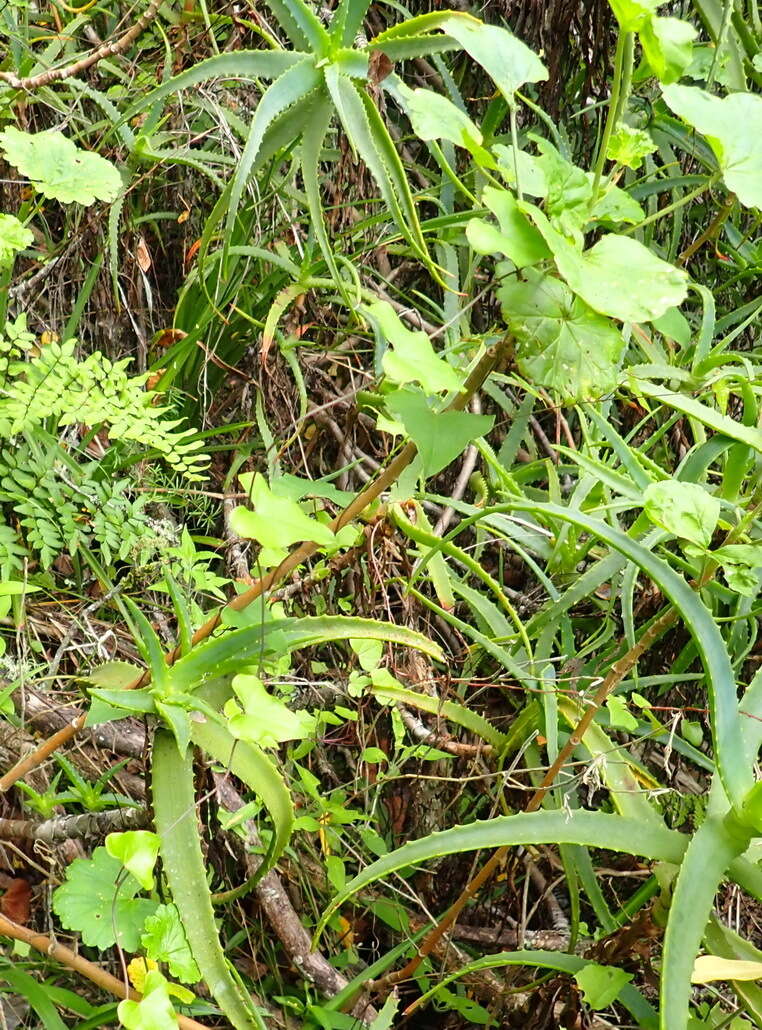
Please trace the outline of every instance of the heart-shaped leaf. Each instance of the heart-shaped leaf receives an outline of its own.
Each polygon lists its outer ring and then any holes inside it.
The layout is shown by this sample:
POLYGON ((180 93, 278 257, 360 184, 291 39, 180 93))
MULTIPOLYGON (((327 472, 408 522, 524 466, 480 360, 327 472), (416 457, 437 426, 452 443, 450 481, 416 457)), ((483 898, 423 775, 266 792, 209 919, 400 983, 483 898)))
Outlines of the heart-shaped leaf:
POLYGON ((279 497, 269 486, 261 473, 256 473, 251 481, 250 496, 254 511, 242 506, 235 508, 230 517, 230 527, 238 536, 256 540, 261 546, 269 548, 287 548, 293 544, 309 541, 328 546, 334 541, 334 534, 327 526, 308 516, 297 503, 287 497, 279 497))

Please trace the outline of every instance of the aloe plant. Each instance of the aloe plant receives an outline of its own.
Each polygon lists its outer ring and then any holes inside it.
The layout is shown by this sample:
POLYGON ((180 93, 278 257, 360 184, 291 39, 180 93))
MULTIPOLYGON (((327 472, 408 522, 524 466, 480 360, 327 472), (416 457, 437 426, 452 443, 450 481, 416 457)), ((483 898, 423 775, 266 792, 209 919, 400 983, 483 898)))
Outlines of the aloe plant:
POLYGON ((117 672, 128 682, 115 688, 94 685, 113 680, 116 670, 107 665, 91 677, 93 699, 119 710, 153 716, 157 721, 152 748, 152 793, 155 821, 166 878, 196 964, 218 1005, 236 1030, 265 1029, 263 1019, 234 969, 229 964, 218 937, 195 813, 193 742, 240 777, 263 802, 274 828, 270 847, 255 876, 228 896, 237 896, 251 889, 282 855, 294 825, 293 803, 280 771, 255 740, 234 735, 235 719, 225 714, 235 686, 233 675, 261 662, 266 655, 274 656, 330 640, 367 639, 388 641, 416 647, 434 657, 442 657, 438 647, 421 634, 374 620, 346 617, 310 617, 278 620, 230 632, 191 650, 190 616, 183 598, 173 582, 167 578, 178 622, 181 656, 173 666, 167 665, 159 637, 135 604, 126 602, 135 625, 138 648, 152 676, 147 688, 131 689, 135 669, 128 665, 117 672))
MULTIPOLYGON (((461 48, 486 69, 510 102, 520 85, 548 77, 538 57, 504 28, 489 26, 467 14, 456 12, 436 13, 407 19, 365 42, 360 32, 370 0, 341 0, 326 27, 305 0, 268 0, 268 5, 294 50, 246 51, 215 56, 170 79, 129 109, 124 120, 130 119, 167 96, 210 79, 223 77, 272 80, 256 107, 244 149, 234 175, 212 217, 212 224, 226 216, 226 236, 231 236, 246 185, 256 169, 282 147, 300 138, 299 160, 313 227, 324 257, 335 278, 339 278, 334 253, 325 229, 318 174, 322 148, 333 119, 337 116, 350 143, 368 167, 397 226, 415 254, 433 267, 406 174, 393 140, 372 96, 385 58, 389 62, 461 48)), ((138 139, 135 145, 149 153, 149 142, 138 139)))

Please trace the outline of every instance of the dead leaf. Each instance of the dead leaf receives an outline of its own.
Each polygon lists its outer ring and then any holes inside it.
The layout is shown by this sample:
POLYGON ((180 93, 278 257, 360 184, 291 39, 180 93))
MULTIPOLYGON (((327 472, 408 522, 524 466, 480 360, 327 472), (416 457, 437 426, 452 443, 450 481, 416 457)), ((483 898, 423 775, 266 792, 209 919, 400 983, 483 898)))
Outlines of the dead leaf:
POLYGON ((697 957, 695 961, 691 981, 695 984, 705 984, 717 981, 751 981, 762 979, 762 962, 745 960, 729 959, 710 954, 697 957))
POLYGON ((152 260, 147 245, 142 234, 138 239, 136 249, 136 260, 141 270, 145 273, 152 267, 152 260))
POLYGON ((377 84, 384 80, 392 71, 394 67, 393 61, 384 53, 379 50, 374 50, 370 57, 369 63, 368 78, 371 83, 377 84))
POLYGON ((27 925, 30 919, 31 888, 28 882, 22 878, 17 878, 12 881, 0 900, 0 910, 5 917, 20 925, 27 925))

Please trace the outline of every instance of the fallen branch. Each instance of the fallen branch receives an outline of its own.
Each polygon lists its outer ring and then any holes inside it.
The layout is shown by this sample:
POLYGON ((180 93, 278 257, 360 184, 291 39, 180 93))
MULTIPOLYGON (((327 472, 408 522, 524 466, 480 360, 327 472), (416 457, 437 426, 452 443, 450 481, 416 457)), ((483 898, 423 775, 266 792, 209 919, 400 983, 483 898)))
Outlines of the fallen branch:
POLYGON ((0 819, 0 839, 20 839, 36 841, 52 844, 71 839, 83 839, 100 838, 113 831, 121 831, 141 829, 148 825, 150 821, 148 813, 145 809, 136 807, 96 812, 88 812, 54 817, 40 822, 29 820, 0 819))
POLYGON ((152 0, 144 13, 118 40, 104 44, 91 53, 62 68, 53 68, 29 77, 20 78, 11 72, 0 72, 0 80, 17 89, 28 91, 43 87, 57 81, 62 81, 80 74, 103 59, 126 51, 156 16, 160 8, 162 0, 152 0))
MULTIPOLYGON (((122 999, 141 1000, 141 995, 101 968, 50 937, 20 925, 0 915, 0 935, 23 942, 30 947, 78 973, 106 991, 122 999)), ((178 1023, 182 1030, 209 1030, 204 1025, 190 1018, 177 1014, 178 1023)))

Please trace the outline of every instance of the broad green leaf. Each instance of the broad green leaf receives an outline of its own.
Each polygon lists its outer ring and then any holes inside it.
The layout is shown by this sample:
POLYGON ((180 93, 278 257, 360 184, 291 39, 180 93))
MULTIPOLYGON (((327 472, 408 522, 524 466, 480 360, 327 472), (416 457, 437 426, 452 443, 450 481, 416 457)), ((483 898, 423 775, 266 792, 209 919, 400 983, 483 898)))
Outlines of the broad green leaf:
POLYGON ((673 17, 655 17, 640 30, 640 39, 646 59, 657 78, 664 84, 673 83, 680 79, 692 60, 692 44, 697 35, 695 28, 687 22, 673 17))
POLYGON ((547 190, 544 207, 551 224, 563 234, 582 244, 582 231, 590 216, 590 204, 592 197, 592 180, 589 174, 563 157, 555 146, 549 141, 540 137, 531 136, 540 152, 537 164, 544 174, 547 185, 547 190))
POLYGON ((403 99, 415 134, 424 141, 443 139, 448 140, 472 153, 483 166, 494 168, 495 164, 494 158, 482 145, 483 139, 481 131, 467 115, 447 98, 436 92, 421 88, 411 89, 402 83, 397 87, 403 99))
POLYGON ((165 979, 158 970, 150 970, 145 979, 143 997, 138 1001, 127 999, 120 1002, 117 1008, 117 1012, 120 1021, 127 1030, 174 1030, 178 1025, 178 1020, 170 998, 165 979))
POLYGON ((362 669, 368 672, 378 667, 383 653, 383 643, 379 640, 359 638, 359 639, 350 638, 349 643, 352 650, 357 656, 362 669))
POLYGON ((705 135, 716 157, 727 188, 735 192, 743 206, 762 207, 762 96, 749 93, 733 93, 721 99, 695 87, 672 85, 663 88, 663 96, 671 110, 690 125, 705 135))
POLYGON ((515 188, 520 186, 522 194, 543 199, 548 193, 548 182, 540 159, 522 150, 515 151, 512 145, 496 144, 491 148, 498 161, 498 167, 507 184, 515 188))
POLYGON ((690 342, 692 333, 690 324, 678 308, 670 308, 658 319, 652 321, 653 327, 664 336, 686 348, 690 342))
POLYGON ((334 539, 332 531, 325 525, 308 516, 297 503, 286 497, 280 497, 270 488, 261 473, 256 473, 247 488, 254 511, 240 505, 231 513, 230 524, 232 531, 242 537, 253 539, 263 547, 286 548, 296 543, 312 541, 320 545, 330 545, 334 539))
POLYGON ((721 505, 719 498, 710 494, 699 484, 670 479, 651 484, 647 487, 644 497, 644 509, 649 519, 655 524, 682 539, 687 540, 705 549, 709 546, 719 518, 721 505))
POLYGON ((409 390, 399 390, 385 396, 387 408, 403 424, 408 435, 415 443, 422 462, 424 475, 428 477, 436 474, 457 458, 472 440, 489 432, 494 422, 494 418, 457 411, 438 413, 431 411, 423 394, 409 390))
POLYGON ((0 597, 19 596, 34 593, 39 591, 43 588, 21 581, 7 581, 0 583, 0 597))
POLYGON ((395 992, 390 993, 381 1009, 368 1027, 368 1030, 390 1030, 394 1023, 394 1018, 399 1007, 399 999, 395 992))
POLYGON ((751 597, 756 597, 759 591, 760 583, 760 571, 762 567, 762 543, 754 544, 734 544, 722 546, 713 552, 713 557, 721 562, 726 581, 731 589, 744 596, 751 597))
POLYGON ((505 29, 481 22, 474 18, 461 16, 451 16, 444 19, 441 26, 446 33, 457 41, 461 46, 490 76, 509 103, 514 103, 514 93, 526 83, 534 83, 546 80, 549 74, 542 62, 532 50, 505 29))
POLYGON ((482 219, 472 219, 467 223, 466 234, 470 244, 477 253, 490 254, 497 252, 505 255, 519 268, 530 266, 549 257, 550 252, 542 236, 519 208, 516 199, 510 191, 489 186, 484 189, 482 196, 483 203, 498 218, 499 230, 482 219))
POLYGON ((644 26, 650 22, 660 6, 664 4, 665 0, 609 0, 610 5, 619 23, 620 29, 625 32, 639 32, 644 26))
POLYGON ((141 938, 141 945, 149 959, 167 964, 172 975, 184 983, 193 984, 200 980, 200 973, 192 955, 175 905, 159 905, 154 914, 147 918, 141 938))
POLYGON ((595 312, 580 297, 575 297, 564 283, 554 277, 529 270, 525 274, 525 282, 509 279, 498 291, 504 317, 516 337, 516 359, 521 372, 533 382, 550 390, 566 403, 596 399, 615 389, 618 377, 618 363, 626 344, 621 334, 611 321, 595 312))
POLYGON ((606 704, 609 714, 611 724, 613 727, 622 729, 631 732, 636 731, 638 727, 638 721, 630 712, 625 701, 620 697, 616 696, 612 696, 607 699, 606 704))
POLYGON ((9 214, 0 214, 0 270, 10 266, 17 252, 23 250, 32 244, 34 240, 33 233, 14 216, 9 214))
POLYGON ((122 187, 122 179, 117 169, 108 161, 96 154, 79 148, 72 141, 56 130, 30 134, 11 126, 0 133, 0 146, 7 161, 26 177, 43 196, 65 203, 75 202, 88 206, 97 199, 109 202, 115 200, 122 187))
POLYGON ((645 130, 634 128, 624 123, 619 123, 611 135, 607 151, 607 158, 634 170, 639 169, 642 165, 643 159, 657 149, 657 145, 645 130))
POLYGON ((632 238, 615 234, 606 234, 589 250, 580 252, 552 227, 544 214, 531 204, 525 207, 553 252, 557 267, 573 291, 594 310, 625 322, 642 322, 657 318, 670 308, 681 303, 687 294, 688 276, 684 271, 658 258, 645 246, 632 238))
POLYGON ((709 954, 696 957, 690 982, 694 984, 705 984, 720 981, 749 981, 762 979, 762 962, 737 959, 731 959, 709 954))
POLYGON ((710 73, 710 69, 714 68, 714 81, 729 91, 734 91, 746 88, 746 82, 739 56, 733 47, 723 47, 722 52, 718 54, 714 43, 694 45, 692 61, 685 73, 685 77, 704 82, 708 80, 710 73))
POLYGON ((355 876, 331 903, 321 918, 316 933, 320 934, 333 913, 346 901, 362 888, 403 868, 416 865, 445 855, 518 844, 575 843, 638 855, 661 861, 680 862, 687 842, 680 833, 656 826, 644 826, 638 821, 600 812, 578 809, 570 811, 547 810, 482 820, 463 826, 458 826, 410 842, 372 863, 355 876))
POLYGON ((159 851, 159 841, 157 835, 145 830, 114 832, 107 835, 104 846, 108 854, 119 861, 135 878, 144 890, 150 892, 154 887, 153 871, 159 851))
POLYGON ((276 747, 284 741, 305 739, 315 728, 315 717, 304 711, 292 711, 280 700, 269 693, 261 679, 255 674, 234 676, 232 686, 240 706, 231 700, 225 706, 224 710, 230 732, 233 736, 264 747, 276 747))
POLYGON ((156 910, 156 902, 134 897, 140 886, 131 874, 125 878, 122 862, 108 854, 104 847, 98 847, 94 851, 91 859, 76 859, 67 869, 65 882, 54 891, 52 904, 53 910, 65 928, 79 932, 85 945, 104 951, 116 942, 127 952, 138 951, 140 933, 146 918, 156 910))
POLYGON ((590 962, 574 974, 574 978, 583 992, 585 1003, 595 1010, 601 1010, 607 1008, 616 1000, 625 984, 629 983, 634 975, 612 966, 603 966, 594 962, 590 962))
MULTIPOLYGON (((153 959, 139 956, 132 959, 127 965, 127 971, 128 977, 135 990, 141 993, 145 991, 149 973, 157 969, 158 965, 153 959)), ((192 1004, 195 999, 193 992, 178 984, 165 980, 167 991, 170 997, 176 997, 182 1004, 192 1004)))
POLYGON ((435 353, 432 343, 425 332, 407 329, 391 305, 384 301, 378 301, 368 306, 367 311, 390 345, 383 355, 382 366, 386 377, 396 384, 419 383, 427 393, 438 393, 442 391, 459 391, 462 386, 462 377, 445 360, 435 353))
MULTIPOLYGON (((639 203, 627 192, 612 184, 605 184, 590 212, 591 220, 606 223, 614 223, 623 222, 631 224, 637 224, 646 216, 639 203)), ((592 172, 589 176, 592 182, 592 172)))

